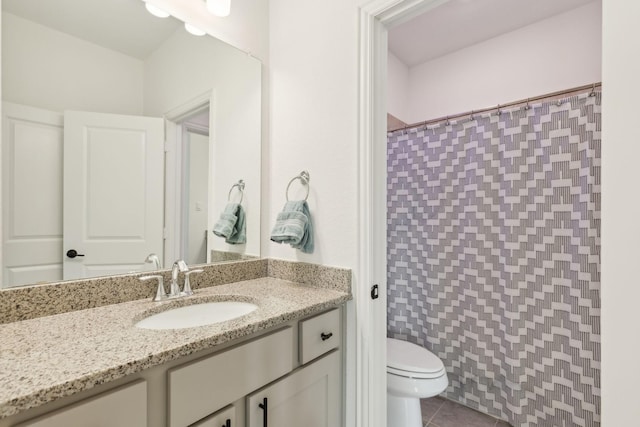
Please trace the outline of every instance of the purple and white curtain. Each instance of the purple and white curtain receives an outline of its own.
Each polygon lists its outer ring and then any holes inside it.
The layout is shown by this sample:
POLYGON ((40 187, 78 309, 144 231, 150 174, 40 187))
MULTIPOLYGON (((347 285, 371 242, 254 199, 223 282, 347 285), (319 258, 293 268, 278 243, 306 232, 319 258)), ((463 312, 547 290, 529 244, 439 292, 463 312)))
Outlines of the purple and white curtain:
POLYGON ((442 359, 451 380, 445 397, 506 420, 514 426, 600 426, 600 108, 601 94, 566 98, 467 119, 452 124, 390 133, 388 139, 388 335, 423 345, 442 359))

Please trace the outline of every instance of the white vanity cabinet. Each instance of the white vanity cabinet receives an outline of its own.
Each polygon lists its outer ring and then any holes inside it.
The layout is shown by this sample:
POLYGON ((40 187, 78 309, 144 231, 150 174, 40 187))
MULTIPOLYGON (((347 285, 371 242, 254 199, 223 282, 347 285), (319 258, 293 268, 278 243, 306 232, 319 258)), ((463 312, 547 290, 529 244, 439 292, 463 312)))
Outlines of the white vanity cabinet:
POLYGON ((223 344, 216 348, 181 358, 55 401, 49 404, 0 420, 0 427, 63 427, 80 426, 103 427, 326 427, 340 427, 342 423, 342 309, 336 308, 306 319, 285 322, 268 331, 223 344))

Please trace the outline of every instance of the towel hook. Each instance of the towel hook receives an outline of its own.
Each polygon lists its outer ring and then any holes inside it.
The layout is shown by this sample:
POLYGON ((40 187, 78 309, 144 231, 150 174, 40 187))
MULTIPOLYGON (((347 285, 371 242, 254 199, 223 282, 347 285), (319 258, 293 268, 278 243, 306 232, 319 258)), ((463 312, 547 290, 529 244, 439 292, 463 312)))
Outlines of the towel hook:
POLYGON ((241 197, 240 196, 240 200, 237 204, 241 204, 243 200, 244 191, 245 185, 244 179, 240 179, 238 182, 232 185, 228 194, 228 202, 230 202, 233 189, 237 187, 241 197))
POLYGON ((302 183, 306 188, 306 194, 304 198, 305 202, 306 201, 309 195, 309 186, 310 176, 308 171, 303 171, 297 176, 296 176, 290 180, 287 186, 286 191, 286 200, 289 201, 289 199, 288 195, 291 184, 296 180, 300 180, 302 183))

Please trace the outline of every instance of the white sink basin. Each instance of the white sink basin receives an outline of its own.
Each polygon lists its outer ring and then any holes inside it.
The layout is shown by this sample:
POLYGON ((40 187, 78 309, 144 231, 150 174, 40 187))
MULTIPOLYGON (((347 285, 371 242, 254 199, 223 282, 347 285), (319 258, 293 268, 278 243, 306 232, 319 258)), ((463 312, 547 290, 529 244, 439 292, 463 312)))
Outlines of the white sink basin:
POLYGON ((159 313, 143 319, 134 325, 139 328, 157 330, 178 329, 189 328, 213 324, 234 319, 252 312, 257 309, 257 305, 245 302, 227 301, 200 303, 172 309, 159 313))

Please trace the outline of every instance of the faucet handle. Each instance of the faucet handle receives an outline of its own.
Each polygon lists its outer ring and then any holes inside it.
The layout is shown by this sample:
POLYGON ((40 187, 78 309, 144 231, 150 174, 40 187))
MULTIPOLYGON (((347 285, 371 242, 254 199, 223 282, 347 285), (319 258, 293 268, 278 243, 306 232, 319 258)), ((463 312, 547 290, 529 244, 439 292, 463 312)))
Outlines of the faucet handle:
POLYGON ((175 260, 174 266, 176 266, 180 272, 186 272, 188 271, 188 267, 185 261, 183 260, 177 260, 176 262, 175 260))
POLYGON ((154 296, 153 301, 160 301, 166 298, 166 295, 164 287, 164 277, 161 275, 146 275, 148 276, 143 276, 139 277, 139 280, 144 281, 152 280, 153 279, 157 279, 158 281, 158 289, 157 287, 155 298, 154 296))
POLYGON ((181 295, 188 296, 193 295, 193 290, 191 289, 190 280, 190 275, 193 274, 198 274, 203 272, 203 269, 193 269, 195 270, 190 270, 184 273, 185 277, 184 286, 183 291, 181 295))

